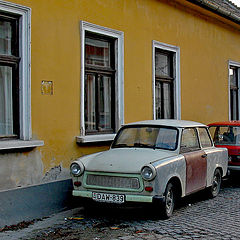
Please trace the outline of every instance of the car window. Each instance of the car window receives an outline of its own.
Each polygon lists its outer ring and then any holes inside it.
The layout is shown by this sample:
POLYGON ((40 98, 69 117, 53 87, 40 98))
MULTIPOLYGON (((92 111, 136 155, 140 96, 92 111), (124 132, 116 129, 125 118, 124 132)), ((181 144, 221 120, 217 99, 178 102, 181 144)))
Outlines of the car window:
POLYGON ((185 128, 187 129, 183 129, 182 134, 181 141, 180 152, 183 153, 188 152, 195 151, 200 149, 199 143, 196 130, 195 128, 185 128))
POLYGON ((174 150, 177 148, 178 130, 175 128, 148 126, 139 126, 133 125, 135 126, 128 126, 121 129, 114 140, 113 145, 112 143, 112 148, 132 147, 145 148, 150 148, 159 149, 174 150))
POLYGON ((201 127, 203 128, 198 128, 199 136, 200 141, 202 148, 212 147, 212 142, 207 130, 208 129, 201 127))
POLYGON ((238 126, 210 126, 209 130, 215 144, 218 145, 240 145, 240 127, 238 126))

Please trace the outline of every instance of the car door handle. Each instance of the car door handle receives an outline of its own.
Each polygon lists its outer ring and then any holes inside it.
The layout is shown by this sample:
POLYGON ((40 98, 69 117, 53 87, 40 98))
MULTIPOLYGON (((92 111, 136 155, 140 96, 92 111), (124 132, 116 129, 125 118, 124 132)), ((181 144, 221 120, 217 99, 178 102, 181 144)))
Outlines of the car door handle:
POLYGON ((204 154, 200 157, 205 158, 207 157, 207 154, 204 154))

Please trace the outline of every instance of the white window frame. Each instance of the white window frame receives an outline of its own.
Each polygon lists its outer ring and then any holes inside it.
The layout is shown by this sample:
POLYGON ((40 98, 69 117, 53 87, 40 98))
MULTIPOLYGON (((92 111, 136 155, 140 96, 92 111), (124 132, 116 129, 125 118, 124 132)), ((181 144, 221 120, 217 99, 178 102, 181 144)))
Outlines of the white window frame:
POLYGON ((153 40, 152 45, 152 60, 153 64, 152 69, 152 78, 153 86, 152 84, 153 98, 153 117, 154 121, 156 119, 155 104, 156 104, 155 99, 155 57, 156 49, 159 49, 174 53, 173 54, 174 74, 174 87, 173 85, 174 93, 174 118, 177 119, 181 119, 181 91, 180 72, 180 49, 179 47, 163 43, 153 40))
MULTIPOLYGON (((233 67, 237 67, 238 69, 238 87, 239 85, 240 87, 240 67, 240 63, 238 62, 229 60, 228 63, 228 101, 229 105, 228 103, 229 109, 229 120, 231 120, 231 104, 230 87, 230 83, 231 83, 229 71, 231 66, 233 67)), ((238 110, 240 116, 240 88, 239 87, 238 94, 238 110)))
POLYGON ((81 99, 80 110, 80 136, 77 136, 77 142, 82 143, 95 142, 110 141, 114 139, 115 133, 111 134, 86 135, 85 127, 84 110, 85 109, 84 102, 84 97, 85 75, 85 33, 86 31, 107 36, 112 37, 116 39, 115 49, 116 63, 116 73, 115 77, 116 85, 115 89, 116 97, 116 117, 115 115, 116 123, 116 130, 120 128, 120 127, 124 122, 124 34, 123 32, 108 28, 93 24, 85 21, 81 21, 80 24, 81 48, 81 99))
POLYGON ((41 146, 44 144, 43 141, 34 140, 34 141, 31 140, 32 136, 31 119, 31 9, 28 7, 9 2, 4 1, 0 0, 0 10, 10 14, 12 13, 18 15, 20 19, 19 20, 19 52, 21 60, 20 62, 19 69, 19 110, 20 114, 19 118, 20 128, 20 133, 19 140, 8 140, 0 142, 0 149, 6 149, 21 148, 41 146))

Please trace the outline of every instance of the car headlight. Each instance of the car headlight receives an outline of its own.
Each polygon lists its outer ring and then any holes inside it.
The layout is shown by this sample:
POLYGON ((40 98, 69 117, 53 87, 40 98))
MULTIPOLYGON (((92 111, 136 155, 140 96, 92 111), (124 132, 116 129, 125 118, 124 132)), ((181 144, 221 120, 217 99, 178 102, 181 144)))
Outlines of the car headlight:
POLYGON ((154 179, 156 175, 156 171, 154 167, 150 165, 146 166, 144 166, 141 171, 141 175, 144 180, 149 181, 153 180, 154 179))
POLYGON ((74 162, 75 163, 72 163, 70 167, 70 171, 73 176, 80 176, 82 175, 84 171, 84 167, 83 164, 74 162))

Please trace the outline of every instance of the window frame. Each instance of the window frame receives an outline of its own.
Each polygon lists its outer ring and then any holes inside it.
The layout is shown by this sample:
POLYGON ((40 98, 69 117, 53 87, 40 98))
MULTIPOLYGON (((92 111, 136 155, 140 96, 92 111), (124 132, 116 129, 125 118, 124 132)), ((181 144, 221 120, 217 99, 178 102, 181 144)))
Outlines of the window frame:
POLYGON ((0 12, 4 12, 4 14, 15 15, 19 17, 18 27, 19 29, 19 57, 21 60, 19 63, 19 92, 18 90, 19 96, 19 134, 18 139, 23 140, 30 140, 32 136, 31 125, 31 68, 30 70, 31 62, 31 55, 30 57, 31 49, 31 9, 27 7, 13 3, 2 1, 0 0, 0 12))
POLYGON ((231 93, 232 91, 231 86, 230 69, 232 68, 236 68, 237 74, 237 82, 238 86, 237 95, 237 112, 238 118, 235 120, 239 120, 240 118, 240 63, 238 62, 233 61, 229 61, 228 64, 228 92, 229 112, 229 120, 232 120, 232 115, 231 98, 231 93))
POLYGON ((180 147, 180 152, 181 154, 186 153, 194 152, 199 151, 202 149, 201 146, 199 135, 198 130, 197 131, 196 127, 186 127, 184 128, 183 128, 181 132, 180 147), (195 133, 198 144, 198 148, 190 148, 186 147, 184 151, 182 147, 182 142, 183 134, 185 130, 189 130, 187 129, 192 129, 195 133))
POLYGON ((80 92, 81 90, 80 105, 80 136, 77 136, 77 142, 80 143, 111 141, 115 136, 117 131, 124 122, 124 34, 123 32, 108 28, 93 24, 85 21, 80 21, 80 29, 81 51, 81 87, 80 92), (85 92, 84 94, 85 78, 85 38, 86 32, 91 32, 89 33, 97 34, 111 38, 115 39, 115 68, 116 72, 115 73, 115 132, 107 134, 99 134, 87 135, 85 127, 84 104, 85 92))
POLYGON ((197 131, 199 140, 199 142, 201 149, 205 149, 210 148, 214 146, 212 138, 210 133, 207 127, 197 127, 197 131), (211 146, 205 147, 202 145, 201 137, 200 136, 200 131, 199 130, 201 129, 205 129, 208 136, 210 140, 211 144, 211 146))
MULTIPOLYGON (((87 75, 91 75, 95 77, 95 84, 94 82, 95 88, 95 118, 96 130, 89 130, 85 129, 86 133, 86 135, 103 134, 110 133, 114 133, 115 131, 115 117, 112 113, 116 112, 115 111, 115 73, 116 72, 115 67, 115 50, 114 46, 115 44, 115 40, 110 38, 106 38, 95 34, 89 33, 86 30, 85 34, 85 38, 90 38, 96 40, 101 40, 109 43, 110 55, 110 66, 108 67, 94 66, 86 64, 85 65, 85 78, 87 75), (103 77, 111 77, 111 89, 110 98, 114 100, 114 101, 111 101, 111 129, 97 130, 100 124, 100 97, 99 99, 100 91, 100 83, 99 79, 103 77)), ((84 95, 85 93, 85 87, 84 89, 84 95)), ((86 85, 86 80, 85 83, 86 85)))
POLYGON ((156 101, 155 96, 156 98, 155 88, 156 80, 155 65, 156 67, 155 58, 156 51, 162 51, 171 53, 173 56, 173 61, 172 65, 173 71, 173 76, 174 80, 173 81, 173 97, 172 95, 173 101, 173 118, 176 119, 181 119, 181 95, 180 74, 180 49, 179 47, 163 43, 153 40, 152 43, 152 82, 153 102, 153 119, 156 120, 156 114, 155 109, 156 101))
POLYGON ((13 134, 11 135, 0 135, 0 140, 4 139, 15 139, 19 138, 20 131, 19 118, 19 64, 20 60, 19 53, 19 17, 15 15, 8 13, 7 14, 0 11, 0 19, 7 22, 11 22, 12 27, 13 25, 12 32, 12 38, 11 47, 13 50, 13 54, 0 54, 0 66, 10 67, 12 70, 12 87, 12 93, 13 113, 13 134))

